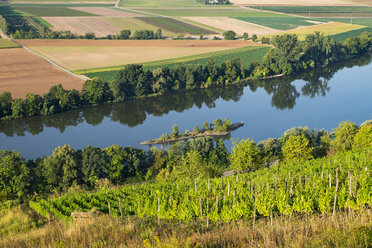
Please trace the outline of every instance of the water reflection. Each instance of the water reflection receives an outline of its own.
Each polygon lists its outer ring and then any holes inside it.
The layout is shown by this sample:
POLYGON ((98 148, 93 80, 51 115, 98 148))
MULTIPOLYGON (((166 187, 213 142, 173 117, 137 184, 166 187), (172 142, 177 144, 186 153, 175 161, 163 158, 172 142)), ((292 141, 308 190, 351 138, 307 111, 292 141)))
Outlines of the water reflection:
POLYGON ((331 90, 328 84, 328 82, 338 70, 348 67, 368 65, 371 61, 371 56, 369 55, 354 60, 324 68, 309 71, 292 76, 288 76, 267 80, 262 80, 252 81, 242 84, 219 88, 179 92, 163 96, 132 100, 124 103, 112 104, 108 104, 80 109, 50 116, 42 116, 26 118, 0 122, 0 132, 9 137, 18 136, 23 136, 28 132, 34 135, 41 133, 47 127, 52 127, 57 129, 62 133, 70 126, 76 126, 84 122, 84 121, 93 126, 100 125, 105 118, 109 118, 114 122, 118 122, 131 128, 144 123, 148 115, 161 116, 167 114, 171 111, 182 112, 195 106, 200 108, 204 105, 210 108, 215 108, 217 99, 222 99, 225 101, 239 101, 246 86, 254 93, 258 88, 263 88, 267 94, 271 96, 271 105, 279 110, 291 109, 295 106, 297 98, 301 95, 311 98, 324 96, 331 90), (301 79, 305 81, 299 93, 293 83, 297 79, 301 79))

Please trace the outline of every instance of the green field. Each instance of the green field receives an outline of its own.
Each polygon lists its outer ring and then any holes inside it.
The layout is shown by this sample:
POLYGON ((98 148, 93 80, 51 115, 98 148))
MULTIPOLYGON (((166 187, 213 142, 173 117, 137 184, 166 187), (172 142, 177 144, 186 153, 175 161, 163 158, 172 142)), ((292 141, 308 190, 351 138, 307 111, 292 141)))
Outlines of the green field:
POLYGON ((331 21, 347 23, 355 24, 359 25, 368 26, 372 27, 372 17, 368 18, 369 17, 363 18, 364 17, 350 18, 335 18, 337 17, 331 18, 326 17, 324 18, 318 18, 315 20, 324 21, 331 21))
POLYGON ((0 37, 0 49, 7 48, 15 48, 19 47, 18 45, 7 39, 1 39, 0 37))
POLYGON ((66 7, 62 7, 42 6, 14 6, 13 8, 19 11, 25 12, 35 16, 50 17, 56 17, 60 16, 62 17, 67 16, 65 17, 72 16, 96 16, 93 14, 89 13, 72 9, 66 7))
POLYGON ((126 7, 134 7, 138 6, 143 7, 141 6, 158 7, 178 7, 199 6, 204 6, 203 1, 199 0, 121 0, 119 4, 119 6, 126 7))
POLYGON ((296 28, 300 26, 311 26, 316 24, 307 21, 311 21, 311 19, 309 19, 298 17, 290 17, 284 16, 286 17, 238 17, 234 19, 236 19, 265 26, 276 29, 283 30, 287 30, 296 28))
MULTIPOLYGON (((215 59, 220 66, 224 61, 229 60, 236 58, 240 58, 244 63, 247 67, 253 60, 262 61, 262 59, 270 49, 269 47, 251 47, 239 48, 216 52, 198 55, 188 56, 184 57, 151 62, 143 64, 146 70, 153 70, 164 66, 173 67, 177 65, 187 66, 204 65, 211 59, 215 59)), ((122 66, 118 67, 111 68, 94 69, 77 72, 83 74, 91 78, 98 77, 107 82, 112 81, 122 66)))
POLYGON ((166 9, 160 9, 162 8, 154 9, 137 9, 139 10, 150 13, 167 16, 188 17, 276 17, 287 16, 282 14, 265 12, 254 11, 247 9, 235 8, 234 6, 229 8, 200 8, 196 9, 190 8, 166 9))
POLYGON ((372 7, 364 6, 251 6, 249 7, 262 10, 277 11, 275 12, 290 13, 372 13, 372 7))
POLYGON ((365 28, 359 29, 346 32, 334 35, 331 35, 331 38, 335 40, 340 42, 344 42, 347 39, 351 37, 359 36, 361 33, 366 32, 371 32, 372 34, 372 27, 367 27, 365 28))
POLYGON ((29 14, 19 11, 13 8, 12 6, 8 5, 1 5, 0 8, 0 15, 5 16, 22 16, 29 15, 29 14))
POLYGON ((179 33, 200 34, 217 34, 216 32, 184 22, 182 21, 164 17, 139 17, 137 18, 149 24, 151 24, 156 26, 162 29, 168 30, 175 33, 179 33))
POLYGON ((36 18, 40 23, 46 27, 51 28, 54 26, 52 25, 48 22, 42 18, 40 17, 36 17, 36 18))

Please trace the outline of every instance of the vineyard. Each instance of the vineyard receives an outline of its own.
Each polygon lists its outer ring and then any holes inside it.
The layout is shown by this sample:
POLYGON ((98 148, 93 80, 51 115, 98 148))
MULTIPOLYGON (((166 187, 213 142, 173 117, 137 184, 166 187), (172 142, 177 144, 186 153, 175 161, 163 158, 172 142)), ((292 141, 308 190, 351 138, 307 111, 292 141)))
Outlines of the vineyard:
POLYGON ((48 200, 31 201, 30 206, 48 219, 52 215, 60 221, 71 221, 71 214, 76 211, 85 212, 94 210, 115 217, 134 215, 141 217, 154 217, 160 219, 174 219, 186 222, 197 219, 209 222, 223 221, 227 223, 241 219, 253 219, 253 223, 259 217, 266 217, 276 215, 292 215, 296 213, 308 214, 313 213, 331 214, 338 210, 351 212, 372 205, 372 187, 371 172, 372 160, 369 150, 364 149, 340 153, 332 157, 313 160, 306 162, 272 166, 252 173, 228 177, 205 180, 198 180, 185 182, 159 183, 148 183, 123 187, 111 190, 103 190, 93 193, 75 193, 48 200))

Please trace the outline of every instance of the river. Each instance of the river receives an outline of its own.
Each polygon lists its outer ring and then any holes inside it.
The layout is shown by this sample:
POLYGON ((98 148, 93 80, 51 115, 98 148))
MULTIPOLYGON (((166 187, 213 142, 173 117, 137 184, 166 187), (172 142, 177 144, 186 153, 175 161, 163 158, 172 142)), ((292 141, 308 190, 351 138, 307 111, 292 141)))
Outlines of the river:
MULTIPOLYGON (((0 149, 17 150, 28 159, 33 159, 51 154, 57 146, 67 144, 76 149, 82 149, 88 145, 105 148, 114 144, 139 148, 148 148, 138 143, 151 138, 158 138, 164 133, 170 133, 174 124, 178 125, 181 133, 187 129, 192 130, 197 123, 201 127, 204 122, 227 117, 233 122, 243 121, 245 125, 232 133, 231 138, 244 139, 250 137, 256 142, 272 137, 280 137, 285 130, 295 126, 307 126, 312 129, 316 128, 330 130, 338 126, 339 122, 349 120, 359 124, 364 121, 372 118, 372 67, 371 56, 370 55, 325 68, 320 68, 290 76, 274 79, 258 81, 253 81, 232 86, 209 89, 177 92, 163 96, 132 100, 123 103, 111 104, 89 107, 49 116, 40 116, 0 122, 0 149)), ((231 147, 231 141, 227 138, 226 142, 227 148, 231 147)))

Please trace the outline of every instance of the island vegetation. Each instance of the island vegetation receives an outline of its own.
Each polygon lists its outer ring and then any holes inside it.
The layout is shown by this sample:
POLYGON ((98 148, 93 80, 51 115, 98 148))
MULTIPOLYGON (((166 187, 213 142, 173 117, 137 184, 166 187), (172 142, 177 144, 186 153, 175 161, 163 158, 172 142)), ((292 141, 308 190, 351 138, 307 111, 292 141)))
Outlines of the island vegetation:
POLYGON ((179 133, 179 128, 177 124, 174 124, 173 128, 172 133, 168 134, 162 134, 161 138, 155 139, 151 139, 147 141, 141 142, 141 145, 146 145, 159 144, 173 142, 190 139, 201 137, 214 136, 225 136, 229 134, 234 130, 242 126, 243 126, 243 122, 237 123, 232 124, 228 118, 225 118, 224 122, 219 118, 209 124, 206 120, 203 124, 203 129, 200 129, 197 124, 192 131, 187 130, 182 134, 179 133))
POLYGON ((270 139, 256 143, 250 139, 235 141, 230 154, 221 141, 214 142, 210 137, 204 137, 175 143, 165 151, 153 148, 148 151, 115 145, 104 149, 89 146, 82 150, 75 150, 67 145, 56 148, 51 156, 27 161, 18 152, 1 150, 0 155, 1 229, 0 244, 9 247, 32 247, 35 241, 52 247, 58 244, 65 246, 74 245, 78 236, 86 247, 98 242, 110 242, 112 246, 148 244, 153 246, 160 243, 165 246, 180 247, 189 241, 192 247, 199 245, 208 246, 212 241, 219 246, 223 244, 238 245, 263 243, 261 238, 228 239, 224 235, 222 241, 216 237, 231 228, 240 235, 246 235, 254 230, 262 236, 265 228, 286 231, 299 227, 297 223, 302 223, 318 229, 311 232, 302 231, 300 236, 292 236, 287 240, 280 239, 281 234, 275 234, 264 243, 287 245, 297 242, 301 247, 310 242, 321 245, 339 241, 337 236, 328 235, 337 226, 337 235, 342 235, 344 242, 351 246, 367 247, 370 242, 370 216, 367 211, 372 202, 370 191, 371 184, 370 173, 372 166, 372 121, 367 121, 359 126, 349 121, 341 123, 333 132, 313 130, 303 127, 293 128, 287 131, 278 139, 270 139), (95 211, 87 225, 78 221, 74 225, 77 229, 70 229, 72 219, 71 214, 77 211, 84 212, 95 211), (123 240, 120 235, 112 236, 108 233, 119 233, 113 230, 119 229, 133 238, 123 240), (236 177, 221 177, 228 169, 236 173, 236 177), (93 230, 106 234, 104 238, 88 234, 93 230), (32 232, 28 235, 22 234, 41 227, 43 232, 36 234, 32 232), (150 235, 140 236, 137 231, 144 232, 149 229, 153 230, 150 235), (171 239, 162 233, 172 230, 171 239), (318 231, 326 232, 326 236, 319 236, 318 231), (201 233, 191 232, 196 226, 201 233), (278 228, 284 221, 287 228, 278 228), (348 225, 359 227, 351 230, 348 225), (134 231, 129 226, 137 226, 134 231), (82 237, 77 233, 86 233, 82 237), (103 228, 102 223, 109 225, 103 228), (137 182, 142 183, 124 185, 137 182))
POLYGON ((302 70, 328 66, 334 63, 343 61, 370 51, 372 46, 372 33, 366 32, 357 37, 349 38, 342 44, 317 32, 306 36, 305 40, 300 42, 295 34, 287 34, 273 37, 271 43, 275 46, 266 54, 261 64, 254 61, 246 68, 239 58, 226 61, 219 66, 214 60, 210 60, 206 66, 199 65, 194 67, 178 66, 172 68, 166 67, 156 69, 152 71, 145 71, 142 65, 131 64, 126 66, 118 72, 116 79, 110 82, 103 82, 98 78, 94 78, 85 82, 81 91, 73 90, 66 90, 60 85, 53 86, 43 97, 29 92, 25 99, 19 98, 13 99, 9 92, 5 92, 0 95, 0 119, 8 119, 39 115, 47 115, 66 111, 90 104, 99 104, 107 102, 121 102, 129 99, 150 96, 163 95, 173 91, 199 89, 234 84, 249 80, 267 78, 296 73, 302 70))

